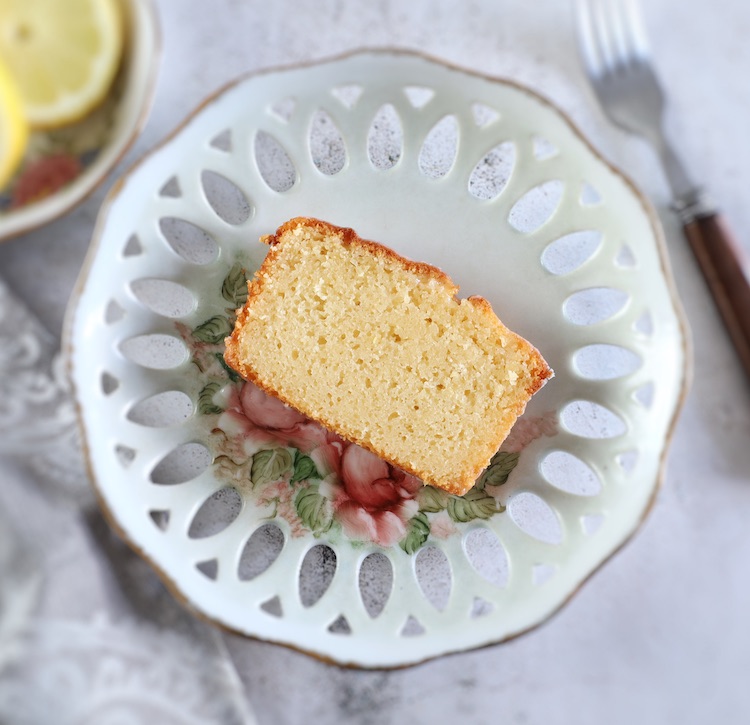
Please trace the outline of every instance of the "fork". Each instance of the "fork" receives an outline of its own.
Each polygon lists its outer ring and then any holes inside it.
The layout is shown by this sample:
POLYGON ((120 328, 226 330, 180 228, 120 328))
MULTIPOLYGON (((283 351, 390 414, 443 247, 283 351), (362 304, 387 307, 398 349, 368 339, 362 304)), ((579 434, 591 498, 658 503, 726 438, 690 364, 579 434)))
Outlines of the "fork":
POLYGON ((724 219, 702 188, 691 179, 682 162, 665 136, 663 123, 665 96, 651 63, 650 52, 636 0, 576 0, 577 22, 580 48, 584 66, 603 110, 613 122, 628 132, 642 136, 650 142, 660 157, 673 197, 673 207, 679 216, 685 234, 717 305, 746 373, 750 377, 750 266, 724 219))

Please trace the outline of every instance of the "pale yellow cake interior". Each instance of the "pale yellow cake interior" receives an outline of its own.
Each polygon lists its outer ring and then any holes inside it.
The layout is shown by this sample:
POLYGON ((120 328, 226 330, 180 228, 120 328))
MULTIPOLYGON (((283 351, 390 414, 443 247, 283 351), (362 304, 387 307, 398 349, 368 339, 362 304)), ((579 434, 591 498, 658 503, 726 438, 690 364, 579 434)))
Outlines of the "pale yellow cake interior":
POLYGON ((389 253, 379 254, 376 246, 343 243, 335 228, 301 226, 285 232, 271 251, 265 268, 252 287, 246 311, 235 335, 242 372, 299 410, 435 485, 460 493, 468 489, 492 456, 529 399, 550 372, 534 348, 502 325, 484 299, 454 299, 455 286, 437 270, 412 265, 389 253))

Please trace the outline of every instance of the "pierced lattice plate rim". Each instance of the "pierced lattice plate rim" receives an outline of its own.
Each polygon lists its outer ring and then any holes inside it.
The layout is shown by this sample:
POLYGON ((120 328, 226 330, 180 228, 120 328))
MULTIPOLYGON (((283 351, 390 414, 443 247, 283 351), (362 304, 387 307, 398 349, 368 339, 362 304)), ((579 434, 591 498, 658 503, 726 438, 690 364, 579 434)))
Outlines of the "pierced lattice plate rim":
POLYGON ((368 51, 308 66, 283 69, 241 79, 206 102, 173 136, 127 174, 106 202, 67 318, 67 352, 94 484, 115 527, 151 562, 176 593, 202 614, 233 631, 288 645, 334 661, 365 667, 396 667, 510 638, 547 620, 638 528, 657 490, 667 444, 686 386, 687 338, 655 216, 633 186, 599 157, 559 111, 542 98, 510 82, 477 76, 410 52, 368 51), (513 434, 468 499, 452 499, 414 486, 298 419, 286 417, 220 365, 221 341, 245 281, 266 252, 254 240, 295 215, 320 217, 444 269, 461 285, 461 295, 482 294, 506 323, 537 344, 557 376, 535 397, 513 434), (373 501, 364 482, 388 478, 387 497, 373 501))

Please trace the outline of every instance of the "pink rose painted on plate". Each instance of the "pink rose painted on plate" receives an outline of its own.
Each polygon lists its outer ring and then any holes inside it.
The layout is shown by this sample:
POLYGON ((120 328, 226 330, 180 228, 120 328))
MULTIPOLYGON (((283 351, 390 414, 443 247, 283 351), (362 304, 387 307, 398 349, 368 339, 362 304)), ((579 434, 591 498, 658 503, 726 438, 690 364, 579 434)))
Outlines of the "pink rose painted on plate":
POLYGON ((409 522, 419 511, 416 495, 423 485, 418 479, 386 463, 373 454, 358 446, 351 444, 346 447, 341 459, 341 485, 334 490, 332 501, 335 515, 347 535, 354 540, 371 541, 385 547, 395 545, 406 536, 409 522))
POLYGON ((317 447, 338 438, 323 427, 277 399, 268 395, 251 382, 231 388, 225 414, 234 424, 235 434, 257 445, 277 444, 294 447, 308 453, 317 447))

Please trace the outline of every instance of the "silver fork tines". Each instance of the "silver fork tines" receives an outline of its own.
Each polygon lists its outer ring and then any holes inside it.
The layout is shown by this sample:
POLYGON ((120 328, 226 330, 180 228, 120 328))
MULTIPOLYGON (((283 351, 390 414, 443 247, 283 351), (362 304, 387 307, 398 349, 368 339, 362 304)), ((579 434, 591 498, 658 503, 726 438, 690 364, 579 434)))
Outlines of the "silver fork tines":
POLYGON ((584 52, 588 53, 587 64, 590 68, 600 67, 608 72, 615 72, 620 64, 626 65, 648 59, 650 54, 642 18, 637 4, 623 0, 608 3, 609 11, 603 2, 592 3, 579 0, 580 28, 585 38, 584 52))
POLYGON ((665 138, 663 131, 664 94, 651 64, 650 52, 643 23, 636 0, 577 0, 577 10, 579 43, 585 67, 595 91, 605 112, 618 125, 627 131, 644 137, 655 147, 661 158, 677 205, 694 202, 700 191, 689 177, 683 165, 665 138))

